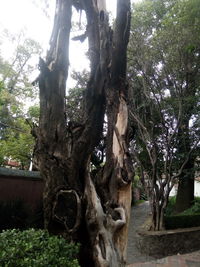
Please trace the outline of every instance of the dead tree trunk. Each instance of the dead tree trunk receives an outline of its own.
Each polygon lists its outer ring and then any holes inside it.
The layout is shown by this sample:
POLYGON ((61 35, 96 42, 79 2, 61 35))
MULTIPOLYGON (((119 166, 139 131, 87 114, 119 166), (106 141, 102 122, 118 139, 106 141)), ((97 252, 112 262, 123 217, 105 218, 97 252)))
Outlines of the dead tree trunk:
POLYGON ((34 128, 33 133, 36 138, 36 144, 35 153, 40 171, 45 181, 44 196, 44 214, 45 226, 50 232, 63 234, 68 239, 78 241, 86 248, 84 259, 80 261, 82 266, 107 266, 111 267, 124 266, 126 259, 127 230, 131 200, 131 165, 129 159, 127 134, 128 122, 127 94, 128 88, 126 81, 126 51, 129 35, 130 13, 130 0, 118 0, 117 9, 117 15, 114 33, 109 24, 104 0, 82 0, 78 1, 68 0, 57 0, 54 25, 49 50, 45 61, 41 59, 39 64, 40 70, 39 82, 40 94, 40 119, 39 126, 34 128), (85 95, 85 111, 82 125, 75 126, 71 123, 67 123, 65 108, 65 86, 68 74, 68 59, 69 38, 71 26, 71 10, 73 5, 77 8, 86 11, 87 23, 86 33, 89 43, 89 54, 91 65, 91 72, 85 95), (95 147, 100 142, 106 110, 108 119, 107 148, 106 164, 94 179, 90 177, 90 157, 95 147))

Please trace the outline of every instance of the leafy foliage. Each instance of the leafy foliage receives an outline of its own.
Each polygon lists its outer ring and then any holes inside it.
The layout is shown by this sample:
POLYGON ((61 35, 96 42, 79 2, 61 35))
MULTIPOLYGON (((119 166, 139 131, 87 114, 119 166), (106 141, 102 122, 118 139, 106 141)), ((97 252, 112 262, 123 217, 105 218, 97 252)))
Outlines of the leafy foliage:
POLYGON ((199 227, 200 225, 200 214, 187 215, 183 214, 177 214, 179 215, 170 216, 166 216, 165 219, 165 223, 166 229, 173 229, 182 228, 199 227))
POLYGON ((200 197, 195 197, 195 199, 193 205, 188 209, 183 212, 177 214, 175 211, 176 197, 174 196, 172 197, 170 197, 169 200, 165 213, 165 223, 166 229, 173 229, 182 228, 195 227, 200 226, 200 197))
MULTIPOLYGON (((134 129, 134 136, 132 140, 132 153, 136 162, 135 167, 140 169, 143 180, 149 182, 147 187, 151 189, 150 196, 156 195, 153 201, 155 201, 154 206, 158 205, 157 210, 164 209, 172 186, 172 180, 183 176, 187 179, 187 163, 193 166, 199 150, 198 146, 199 140, 199 126, 197 125, 199 114, 199 103, 200 71, 199 58, 200 56, 199 45, 200 38, 199 15, 200 10, 196 0, 181 0, 177 1, 171 0, 152 0, 154 1, 145 0, 140 3, 134 4, 132 18, 131 35, 129 49, 129 75, 131 88, 130 101, 130 112, 131 122, 134 129)), ((194 173, 191 167, 190 174, 194 173)))
POLYGON ((173 213, 175 210, 176 196, 172 196, 174 197, 169 197, 169 200, 167 206, 165 210, 165 215, 168 216, 173 215, 173 213))
POLYGON ((32 229, 21 231, 13 229, 14 230, 10 230, 4 231, 0 234, 0 266, 12 266, 21 267, 28 266, 26 267, 40 266, 79 267, 78 260, 76 259, 78 252, 78 245, 66 242, 66 240, 60 237, 54 236, 49 235, 46 231, 42 230, 36 230, 32 229))
POLYGON ((34 141, 30 133, 30 128, 25 121, 27 117, 31 118, 34 123, 37 119, 38 114, 35 107, 29 110, 27 115, 27 106, 26 102, 35 101, 38 93, 35 88, 31 85, 30 78, 30 74, 34 71, 36 67, 31 61, 33 55, 39 55, 41 52, 41 46, 34 40, 25 38, 22 33, 18 36, 14 36, 8 32, 4 34, 13 42, 13 46, 16 46, 14 53, 13 53, 8 61, 0 57, 0 131, 0 165, 3 165, 7 159, 11 159, 17 161, 21 164, 21 168, 28 166, 32 155, 34 141))
POLYGON ((66 99, 66 110, 67 120, 73 122, 80 123, 83 121, 84 105, 83 98, 84 100, 84 93, 86 86, 89 74, 87 74, 89 73, 85 70, 80 73, 81 72, 75 72, 75 70, 72 74, 72 78, 76 81, 76 84, 74 88, 70 88, 68 91, 68 93, 66 99))
POLYGON ((200 198, 196 198, 193 205, 188 209, 182 212, 181 214, 185 215, 200 214, 200 198))
MULTIPOLYGON (((193 205, 188 209, 183 212, 180 213, 180 215, 191 215, 200 214, 200 197, 195 197, 195 199, 193 205)), ((172 197, 170 197, 169 200, 166 210, 165 214, 167 215, 165 216, 170 216, 174 214, 175 213, 175 209, 176 197, 174 196, 172 197)))
POLYGON ((30 132, 30 128, 28 124, 24 121, 25 120, 20 118, 15 120, 15 124, 11 129, 11 126, 5 135, 4 133, 4 137, 0 142, 0 158, 4 158, 3 163, 2 161, 2 165, 7 157, 8 160, 10 158, 19 162, 20 163, 22 168, 29 165, 32 156, 34 144, 34 140, 30 132))

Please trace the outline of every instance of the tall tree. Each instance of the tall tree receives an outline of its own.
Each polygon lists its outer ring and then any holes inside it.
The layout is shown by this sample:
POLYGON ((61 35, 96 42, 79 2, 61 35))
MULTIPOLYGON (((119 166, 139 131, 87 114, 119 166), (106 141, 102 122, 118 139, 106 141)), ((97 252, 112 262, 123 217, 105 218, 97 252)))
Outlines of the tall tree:
MULTIPOLYGON (((200 10, 198 1, 194 0, 186 0, 182 1, 178 1, 170 11, 164 21, 163 33, 172 36, 176 31, 176 38, 172 38, 168 39, 168 45, 165 44, 166 55, 164 57, 166 67, 165 70, 168 76, 168 82, 170 73, 168 69, 171 69, 171 81, 173 85, 169 88, 174 99, 181 99, 183 108, 181 122, 178 130, 179 140, 177 146, 178 160, 181 161, 189 152, 195 143, 196 135, 198 136, 197 123, 195 127, 195 121, 197 120, 199 111, 199 83, 200 85, 199 72, 200 65, 199 63, 200 51, 199 40, 200 42, 199 14, 200 10)), ((179 179, 178 189, 176 201, 176 212, 181 212, 191 206, 194 200, 194 187, 195 165, 195 161, 199 153, 199 149, 191 154, 187 162, 179 179)), ((164 34, 161 33, 160 40, 164 34)))
MULTIPOLYGON (((192 25, 187 17, 190 14, 190 10, 195 14, 196 1, 149 1, 147 0, 135 6, 133 12, 129 59, 129 71, 130 81, 134 97, 132 103, 133 107, 131 111, 136 133, 135 141, 133 143, 135 150, 134 155, 141 168, 141 175, 145 174, 149 179, 149 185, 153 215, 153 228, 158 230, 164 227, 163 222, 163 216, 165 207, 168 200, 169 192, 177 178, 186 182, 192 184, 194 176, 193 168, 198 141, 198 128, 195 122, 197 119, 199 95, 198 96, 199 78, 199 44, 199 28, 195 27, 191 29, 192 25), (193 6, 193 10, 185 8, 186 4, 193 6), (192 72, 188 73, 188 66, 192 72), (191 118, 194 123, 191 127, 191 118)), ((194 21, 198 21, 198 17, 196 13, 194 21)), ((191 201, 185 197, 190 206, 191 201)), ((188 188, 184 187, 187 193, 189 192, 188 188)))
POLYGON ((7 35, 13 42, 14 52, 11 54, 9 59, 0 58, 0 82, 1 84, 0 91, 0 145, 1 149, 0 154, 1 160, 1 164, 4 165, 7 159, 13 159, 18 161, 20 166, 28 166, 30 162, 33 149, 34 140, 30 133, 30 127, 24 122, 28 114, 26 114, 26 101, 30 103, 35 98, 36 94, 35 89, 31 84, 29 77, 30 73, 37 68, 30 62, 33 56, 41 52, 41 47, 36 41, 26 38, 20 34, 14 36, 7 31, 7 35))
MULTIPOLYGON (((40 171, 45 181, 44 196, 44 208, 45 226, 50 232, 61 233, 67 238, 81 242, 84 253, 81 262, 82 266, 124 266, 126 259, 127 230, 131 199, 131 169, 128 150, 127 134, 128 122, 127 97, 128 88, 126 80, 126 51, 129 37, 130 15, 130 0, 117 0, 117 16, 114 29, 109 28, 108 15, 106 11, 105 1, 101 0, 96 1, 88 0, 72 1, 56 0, 56 12, 50 46, 45 62, 42 58, 39 63, 40 71, 39 81, 40 95, 40 116, 39 127, 35 127, 33 133, 36 138, 36 146, 35 151, 40 171), (68 53, 71 22, 72 6, 79 10, 85 10, 87 21, 87 25, 85 34, 88 38, 91 67, 90 77, 84 95, 84 113, 82 119, 82 124, 67 123, 65 108, 65 86, 68 73, 69 57, 68 53), (99 171, 95 177, 90 176, 90 161, 91 155, 101 138, 106 110, 108 123, 107 138, 107 153, 105 166, 99 171)), ((81 39, 82 35, 75 39, 81 39)))

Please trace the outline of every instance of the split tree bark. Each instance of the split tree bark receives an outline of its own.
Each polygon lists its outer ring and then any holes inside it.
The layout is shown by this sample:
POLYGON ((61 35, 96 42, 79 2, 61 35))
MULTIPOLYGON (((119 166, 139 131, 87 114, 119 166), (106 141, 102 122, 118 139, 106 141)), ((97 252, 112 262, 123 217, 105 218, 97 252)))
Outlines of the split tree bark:
POLYGON ((82 266, 102 266, 116 267, 125 265, 127 236, 131 199, 131 179, 132 173, 128 150, 128 141, 127 137, 128 121, 127 95, 128 91, 126 80, 126 50, 129 37, 130 15, 130 0, 117 0, 117 15, 114 31, 110 28, 104 0, 67 0, 57 0, 54 25, 50 45, 46 60, 40 59, 40 75, 38 79, 40 91, 40 125, 32 130, 36 138, 36 145, 35 152, 41 174, 45 181, 44 198, 44 216, 45 226, 50 232, 62 234, 67 238, 82 243, 85 254, 81 261, 82 266), (89 43, 89 54, 91 65, 91 72, 85 95, 85 108, 83 124, 76 127, 72 123, 68 123, 65 111, 65 86, 68 74, 69 57, 68 53, 72 8, 73 4, 76 8, 86 11, 87 23, 86 33, 89 43), (94 149, 98 144, 102 135, 104 119, 106 112, 108 120, 107 141, 107 152, 105 165, 93 179, 90 174, 90 158, 94 149))

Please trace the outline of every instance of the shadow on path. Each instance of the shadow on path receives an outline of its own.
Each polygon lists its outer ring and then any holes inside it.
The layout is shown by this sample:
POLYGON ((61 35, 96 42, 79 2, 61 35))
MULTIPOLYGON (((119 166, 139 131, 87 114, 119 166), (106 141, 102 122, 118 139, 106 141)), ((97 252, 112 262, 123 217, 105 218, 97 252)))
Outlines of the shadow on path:
POLYGON ((137 249, 136 242, 137 231, 144 223, 148 216, 150 212, 150 208, 149 203, 148 201, 145 202, 140 204, 132 207, 130 220, 129 231, 128 239, 127 256, 127 263, 144 262, 149 261, 154 259, 156 259, 152 257, 147 255, 141 254, 139 250, 137 249))

